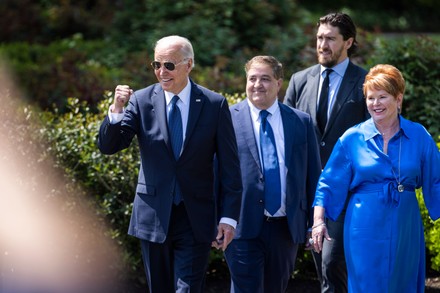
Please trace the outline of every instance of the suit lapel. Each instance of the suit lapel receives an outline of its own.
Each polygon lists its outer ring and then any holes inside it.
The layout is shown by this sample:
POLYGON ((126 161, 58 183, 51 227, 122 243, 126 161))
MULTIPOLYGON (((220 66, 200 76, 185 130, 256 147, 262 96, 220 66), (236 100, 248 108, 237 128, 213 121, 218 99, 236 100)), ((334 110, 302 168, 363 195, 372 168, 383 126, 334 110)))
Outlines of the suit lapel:
POLYGON ((260 163, 260 157, 258 153, 258 149, 255 136, 253 122, 252 124, 252 119, 249 106, 247 100, 242 101, 235 110, 240 112, 237 116, 237 120, 238 128, 236 129, 237 133, 237 138, 241 138, 244 139, 247 145, 252 156, 262 172, 262 167, 260 163))
POLYGON ((347 69, 342 79, 341 84, 334 103, 329 119, 326 129, 328 129, 334 122, 339 112, 346 101, 349 98, 350 94, 354 89, 354 87, 359 76, 356 72, 353 64, 350 61, 347 69))
POLYGON ((305 94, 306 97, 310 97, 311 98, 307 98, 309 112, 313 121, 316 126, 317 124, 317 120, 316 116, 317 110, 317 105, 318 95, 320 76, 320 65, 316 65, 310 72, 307 76, 307 84, 312 85, 311 87, 305 87, 310 91, 305 94))
POLYGON ((162 134, 167 147, 171 153, 172 155, 172 149, 168 131, 167 115, 166 110, 166 103, 164 91, 158 85, 157 90, 151 98, 151 99, 154 109, 157 121, 159 125, 160 130, 162 134))
POLYGON ((294 121, 294 117, 292 113, 291 109, 286 109, 284 104, 279 103, 280 112, 283 125, 284 138, 284 142, 285 146, 284 145, 285 152, 284 157, 285 155, 285 164, 287 168, 291 159, 292 153, 291 151, 294 143, 295 137, 296 136, 291 134, 296 132, 294 128, 296 125, 294 121))
POLYGON ((188 116, 188 120, 186 132, 185 139, 183 146, 182 155, 185 150, 185 148, 195 128, 196 124, 198 120, 205 101, 205 97, 202 93, 192 81, 190 81, 191 83, 191 90, 189 110, 188 116))

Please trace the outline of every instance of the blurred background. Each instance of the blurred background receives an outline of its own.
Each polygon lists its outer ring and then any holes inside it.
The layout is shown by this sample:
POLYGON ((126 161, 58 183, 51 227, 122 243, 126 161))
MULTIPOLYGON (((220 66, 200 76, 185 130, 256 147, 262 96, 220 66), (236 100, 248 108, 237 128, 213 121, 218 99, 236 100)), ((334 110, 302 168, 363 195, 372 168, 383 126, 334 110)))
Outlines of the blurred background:
MULTIPOLYGON (((91 288, 110 284, 113 292, 135 292, 146 284, 137 240, 126 235, 139 164, 137 145, 110 158, 99 153, 96 146, 97 131, 112 99, 112 92, 117 84, 128 84, 135 90, 156 82, 151 66, 154 42, 163 36, 174 34, 185 36, 194 44, 196 66, 191 75, 196 82, 224 94, 231 104, 244 98, 245 84, 244 63, 253 56, 262 54, 276 56, 284 65, 285 82, 279 97, 282 101, 291 73, 316 63, 315 44, 316 24, 320 16, 337 10, 349 14, 357 25, 359 50, 352 60, 366 69, 378 63, 391 63, 402 71, 407 82, 403 111, 405 117, 423 124, 439 143, 440 135, 440 2, 436 0, 379 0, 359 1, 337 0, 332 1, 280 0, 208 0, 202 1, 134 0, 1 0, 0 5, 0 52, 1 64, 0 95, 1 135, 0 238, 0 292, 5 292, 18 276, 41 276, 32 273, 33 269, 45 276, 60 274, 52 288, 62 284, 68 293, 69 280, 81 280, 91 288), (71 278, 63 278, 61 267, 72 271, 71 278), (28 263, 38 264, 24 271, 28 263), (33 259, 44 248, 41 258, 33 259), (47 272, 38 269, 48 268, 47 272)), ((419 192, 419 200, 424 220, 429 274, 437 276, 440 269, 440 224, 430 221, 419 192)), ((295 279, 314 279, 316 275, 309 252, 301 252, 298 259, 295 279)), ((208 280, 228 280, 227 271, 222 255, 213 250, 208 280)), ((85 290, 81 292, 112 292, 107 290, 85 290)), ((33 292, 64 292, 40 289, 33 292)))

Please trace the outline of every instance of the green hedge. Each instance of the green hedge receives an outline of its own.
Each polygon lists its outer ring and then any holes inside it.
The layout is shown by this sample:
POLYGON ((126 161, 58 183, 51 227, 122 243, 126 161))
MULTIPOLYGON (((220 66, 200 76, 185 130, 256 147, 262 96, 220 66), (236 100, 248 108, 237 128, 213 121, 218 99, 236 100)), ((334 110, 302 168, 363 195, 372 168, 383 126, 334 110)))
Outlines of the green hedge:
MULTIPOLYGON (((440 220, 435 221, 431 220, 429 216, 428 211, 424 203, 423 197, 422 190, 417 190, 417 197, 420 204, 421 211, 424 227, 425 228, 424 232, 428 257, 427 258, 430 265, 430 269, 437 271, 440 271, 440 220)), ((437 145, 440 150, 440 141, 437 145)))

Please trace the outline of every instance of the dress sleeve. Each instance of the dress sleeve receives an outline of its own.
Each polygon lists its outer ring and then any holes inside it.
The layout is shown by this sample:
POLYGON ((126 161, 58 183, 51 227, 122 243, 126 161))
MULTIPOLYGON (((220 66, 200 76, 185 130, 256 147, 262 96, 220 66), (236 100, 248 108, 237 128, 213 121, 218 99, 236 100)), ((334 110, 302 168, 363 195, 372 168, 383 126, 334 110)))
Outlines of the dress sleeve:
POLYGON ((433 139, 430 136, 430 141, 426 143, 427 148, 422 163, 422 174, 423 178, 422 185, 422 189, 424 200, 430 216, 432 220, 437 220, 440 216, 440 153, 433 139))
POLYGON ((321 206, 325 208, 326 216, 327 217, 334 221, 339 215, 343 209, 348 194, 353 172, 351 160, 345 148, 340 139, 339 139, 335 146, 329 159, 320 177, 315 195, 313 206, 321 206))

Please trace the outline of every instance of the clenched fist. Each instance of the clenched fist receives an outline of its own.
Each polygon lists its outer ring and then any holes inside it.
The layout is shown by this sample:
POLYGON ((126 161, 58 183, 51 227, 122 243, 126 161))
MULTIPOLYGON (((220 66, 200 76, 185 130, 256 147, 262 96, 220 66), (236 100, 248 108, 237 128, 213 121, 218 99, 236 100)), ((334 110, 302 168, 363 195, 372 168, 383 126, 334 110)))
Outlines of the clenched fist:
POLYGON ((111 111, 114 113, 122 113, 125 105, 128 101, 130 97, 133 93, 133 90, 127 85, 118 85, 115 90, 114 99, 113 106, 112 104, 111 111))

